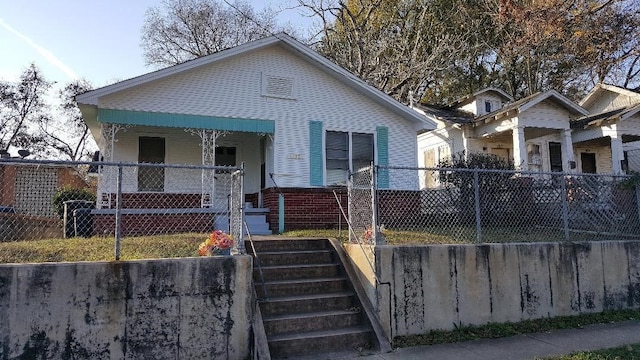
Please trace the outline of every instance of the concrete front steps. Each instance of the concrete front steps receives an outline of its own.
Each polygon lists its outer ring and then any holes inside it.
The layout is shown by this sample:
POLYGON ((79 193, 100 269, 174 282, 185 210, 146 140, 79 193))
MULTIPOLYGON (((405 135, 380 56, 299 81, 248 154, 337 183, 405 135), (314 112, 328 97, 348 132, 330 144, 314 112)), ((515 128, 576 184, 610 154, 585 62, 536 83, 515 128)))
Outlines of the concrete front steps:
POLYGON ((252 202, 245 202, 245 221, 251 235, 271 235, 272 231, 270 230, 269 225, 266 219, 269 213, 269 208, 253 208, 252 202))
MULTIPOLYGON (((381 348, 379 337, 374 331, 372 324, 356 292, 339 254, 330 241, 325 239, 284 239, 282 240, 253 240, 257 256, 254 266, 254 281, 270 353, 272 358, 287 358, 338 352, 349 352, 355 356, 363 351, 370 352, 381 348)), ((253 253, 250 247, 247 252, 253 253)))

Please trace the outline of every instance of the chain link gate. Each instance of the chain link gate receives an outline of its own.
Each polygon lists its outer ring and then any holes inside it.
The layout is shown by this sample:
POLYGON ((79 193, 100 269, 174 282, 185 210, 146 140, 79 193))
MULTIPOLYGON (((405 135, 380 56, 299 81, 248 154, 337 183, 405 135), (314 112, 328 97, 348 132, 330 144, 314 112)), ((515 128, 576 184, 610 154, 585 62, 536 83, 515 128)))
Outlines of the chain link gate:
POLYGON ((349 233, 349 241, 353 243, 376 244, 376 241, 381 242, 380 238, 376 236, 375 211, 375 200, 373 167, 370 166, 349 174, 348 185, 348 209, 349 223, 351 230, 349 233))

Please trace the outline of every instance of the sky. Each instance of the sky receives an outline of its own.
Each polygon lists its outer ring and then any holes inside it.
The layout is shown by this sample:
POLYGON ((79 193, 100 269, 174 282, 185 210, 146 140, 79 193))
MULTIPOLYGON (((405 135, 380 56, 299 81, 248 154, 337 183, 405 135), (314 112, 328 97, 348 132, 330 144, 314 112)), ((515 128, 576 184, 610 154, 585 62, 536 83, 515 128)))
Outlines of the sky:
MULTIPOLYGON (((21 73, 33 61, 47 80, 56 82, 59 87, 77 78, 84 78, 90 81, 96 88, 154 71, 155 68, 145 66, 140 44, 141 32, 146 10, 152 7, 160 7, 163 0, 0 0, 0 81, 16 81, 21 73)), ((300 15, 298 10, 284 10, 279 17, 280 22, 289 22, 300 27, 308 26, 309 20, 300 15)), ((274 10, 286 8, 292 1, 288 0, 249 0, 257 11, 269 5, 274 10)))

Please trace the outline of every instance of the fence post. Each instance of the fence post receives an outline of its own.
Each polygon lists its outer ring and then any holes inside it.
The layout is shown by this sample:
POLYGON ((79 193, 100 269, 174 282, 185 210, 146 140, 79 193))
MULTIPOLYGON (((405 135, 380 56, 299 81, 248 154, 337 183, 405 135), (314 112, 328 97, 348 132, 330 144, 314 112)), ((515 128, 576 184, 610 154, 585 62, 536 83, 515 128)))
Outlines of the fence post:
POLYGON ((475 215, 476 225, 476 243, 482 243, 482 231, 481 220, 480 205, 479 182, 479 173, 478 169, 475 169, 473 175, 474 173, 474 180, 473 184, 474 190, 475 215))
POLYGON ((121 220, 122 196, 122 190, 123 168, 121 164, 118 165, 117 190, 116 204, 115 219, 115 259, 116 261, 120 260, 121 250, 121 226, 122 218, 121 220))
POLYGON ((567 179, 565 174, 563 172, 561 180, 561 189, 562 215, 563 219, 564 239, 565 241, 569 241, 569 228, 568 211, 569 213, 568 204, 568 197, 566 183, 567 179))
POLYGON ((371 182, 371 195, 372 217, 372 221, 373 241, 375 245, 379 245, 384 244, 384 239, 379 233, 377 211, 377 184, 376 177, 378 168, 372 162, 370 168, 371 182))
POLYGON ((244 237, 243 225, 245 222, 245 203, 244 184, 245 168, 245 164, 243 161, 241 164, 241 170, 239 173, 239 196, 237 200, 238 212, 239 210, 238 218, 239 224, 235 224, 239 229, 238 236, 239 236, 237 249, 238 253, 242 255, 246 254, 246 251, 244 237))

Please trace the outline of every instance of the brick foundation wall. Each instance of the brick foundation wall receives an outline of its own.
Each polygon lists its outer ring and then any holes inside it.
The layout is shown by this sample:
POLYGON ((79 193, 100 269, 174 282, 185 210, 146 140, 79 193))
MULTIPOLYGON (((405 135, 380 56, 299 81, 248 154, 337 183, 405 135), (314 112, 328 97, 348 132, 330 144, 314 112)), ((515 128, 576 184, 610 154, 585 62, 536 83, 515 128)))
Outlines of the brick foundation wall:
POLYGON ((246 202, 250 202, 252 204, 253 208, 258 208, 259 206, 258 201, 259 203, 259 194, 257 193, 253 193, 251 194, 245 194, 245 200, 246 202))
MULTIPOLYGON (((331 188, 281 188, 284 198, 285 209, 284 230, 309 229, 326 229, 337 228, 341 217, 340 210, 331 188)), ((263 191, 263 206, 269 209, 268 221, 272 231, 277 231, 279 222, 278 199, 278 191, 274 188, 270 188, 263 191)), ((336 191, 341 199, 342 206, 347 212, 347 192, 346 188, 337 188, 336 191)), ((346 222, 342 219, 343 226, 346 226, 346 222)))
MULTIPOLYGON (((167 209, 190 208, 201 208, 201 194, 176 193, 148 192, 144 192, 140 193, 122 193, 122 208, 135 209, 167 209)), ((116 194, 112 194, 111 208, 115 208, 116 194)))
POLYGON ((384 225, 388 228, 405 229, 411 229, 414 223, 419 219, 416 218, 420 215, 421 203, 421 191, 387 190, 378 190, 377 194, 377 198, 379 206, 378 217, 378 224, 384 225))
MULTIPOLYGON (((126 214, 122 215, 121 232, 122 236, 150 235, 161 234, 187 233, 189 232, 204 233, 208 233, 214 230, 215 214, 126 214)), ((112 235, 115 231, 115 215, 109 214, 97 214, 93 216, 93 235, 112 235)))

